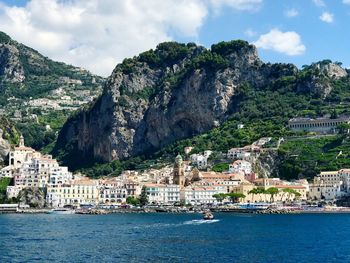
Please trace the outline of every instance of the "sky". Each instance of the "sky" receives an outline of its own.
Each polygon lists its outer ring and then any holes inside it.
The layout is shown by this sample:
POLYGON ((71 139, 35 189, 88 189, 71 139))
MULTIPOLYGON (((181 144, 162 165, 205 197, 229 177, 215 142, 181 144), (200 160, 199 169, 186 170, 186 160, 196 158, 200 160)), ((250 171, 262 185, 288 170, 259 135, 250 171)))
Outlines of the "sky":
POLYGON ((243 39, 257 46, 261 59, 266 62, 294 63, 298 67, 325 59, 342 62, 344 67, 350 67, 350 0, 0 0, 0 30, 6 33, 16 40, 37 50, 52 59, 88 69, 93 73, 103 76, 108 76, 117 64, 125 58, 134 56, 142 52, 156 47, 158 43, 166 41, 193 42, 208 48, 216 42, 243 39))

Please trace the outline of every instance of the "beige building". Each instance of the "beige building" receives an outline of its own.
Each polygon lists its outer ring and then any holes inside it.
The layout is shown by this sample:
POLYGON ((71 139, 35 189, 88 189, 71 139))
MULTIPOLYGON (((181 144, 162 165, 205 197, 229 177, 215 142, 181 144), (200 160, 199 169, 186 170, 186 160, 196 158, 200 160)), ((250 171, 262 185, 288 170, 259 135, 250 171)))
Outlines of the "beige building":
POLYGON ((62 185, 55 185, 57 186, 48 185, 47 192, 47 202, 49 206, 56 207, 63 207, 66 205, 72 205, 76 206, 84 204, 89 204, 94 205, 98 204, 99 200, 100 193, 99 188, 99 184, 98 180, 93 180, 86 178, 81 178, 62 185))
POLYGON ((246 197, 240 200, 243 203, 269 202, 280 202, 293 201, 297 199, 300 200, 307 200, 308 186, 304 185, 288 185, 290 184, 285 185, 281 184, 282 185, 275 185, 263 188, 267 189, 270 187, 274 187, 278 189, 278 193, 272 197, 270 194, 253 194, 249 192, 258 186, 246 181, 241 183, 241 184, 237 186, 232 188, 232 192, 237 193, 243 193, 246 197), (298 197, 293 194, 289 194, 282 190, 287 188, 292 189, 299 193, 301 195, 298 197))

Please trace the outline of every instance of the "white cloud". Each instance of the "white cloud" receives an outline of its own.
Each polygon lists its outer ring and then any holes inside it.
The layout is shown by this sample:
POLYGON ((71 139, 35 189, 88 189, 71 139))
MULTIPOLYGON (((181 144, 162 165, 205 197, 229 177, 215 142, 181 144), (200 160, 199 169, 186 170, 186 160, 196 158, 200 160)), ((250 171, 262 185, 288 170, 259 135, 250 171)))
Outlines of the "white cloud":
POLYGON ((322 21, 328 23, 332 23, 333 21, 333 19, 334 15, 328 12, 323 12, 321 16, 318 18, 322 21))
POLYGON ((294 9, 290 9, 286 11, 285 12, 285 16, 290 18, 295 17, 299 15, 299 13, 296 9, 292 8, 294 9))
POLYGON ((346 4, 350 5, 350 0, 343 0, 343 3, 346 4))
POLYGON ((326 5, 324 1, 322 0, 312 0, 315 5, 319 7, 325 7, 326 5))
POLYGON ((300 55, 304 53, 306 49, 301 40, 300 36, 296 32, 292 31, 283 32, 277 29, 273 29, 266 34, 261 35, 258 40, 254 44, 258 47, 267 50, 271 50, 291 56, 300 55))
POLYGON ((263 2, 263 0, 210 0, 210 1, 213 6, 215 11, 221 10, 220 9, 224 6, 228 6, 237 10, 255 11, 258 10, 263 2))
POLYGON ((264 0, 149 0, 145 1, 129 0, 31 0, 23 7, 17 7, 0 4, 0 30, 5 32, 18 41, 36 49, 50 58, 86 68, 97 74, 106 76, 110 74, 114 67, 126 57, 131 57, 141 52, 155 47, 158 43, 171 40, 174 33, 184 37, 197 38, 199 30, 203 24, 205 19, 212 10, 216 12, 222 8, 227 7, 242 11, 255 10, 264 0))

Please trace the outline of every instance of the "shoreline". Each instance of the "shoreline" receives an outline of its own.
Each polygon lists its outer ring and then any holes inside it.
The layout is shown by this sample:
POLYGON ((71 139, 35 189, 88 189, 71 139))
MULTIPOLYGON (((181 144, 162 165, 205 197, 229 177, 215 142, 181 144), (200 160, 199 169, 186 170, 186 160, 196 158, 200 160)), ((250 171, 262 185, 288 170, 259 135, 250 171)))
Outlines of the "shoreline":
MULTIPOLYGON (((53 215, 62 214, 92 215, 122 214, 148 214, 152 213, 167 214, 202 214, 205 209, 199 210, 191 210, 187 211, 182 209, 161 209, 148 208, 144 209, 101 209, 69 210, 65 213, 56 212, 51 209, 24 209, 16 211, 0 211, 0 215, 5 214, 55 214, 53 215)), ((263 215, 267 215, 300 214, 350 214, 350 207, 345 209, 337 209, 331 210, 327 209, 319 210, 305 210, 283 209, 255 209, 257 210, 249 209, 209 209, 214 213, 221 213, 242 214, 263 215)))

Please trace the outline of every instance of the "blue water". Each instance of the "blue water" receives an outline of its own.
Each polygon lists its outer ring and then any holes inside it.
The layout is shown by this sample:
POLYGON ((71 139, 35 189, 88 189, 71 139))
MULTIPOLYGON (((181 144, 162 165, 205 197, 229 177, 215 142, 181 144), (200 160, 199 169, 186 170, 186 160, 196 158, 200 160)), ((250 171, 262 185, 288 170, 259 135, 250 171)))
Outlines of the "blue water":
POLYGON ((0 215, 0 262, 183 262, 350 262, 350 215, 343 214, 277 215, 250 215, 216 214, 217 221, 209 222, 201 220, 200 215, 192 214, 120 214, 93 216, 89 215, 28 215, 0 215))

